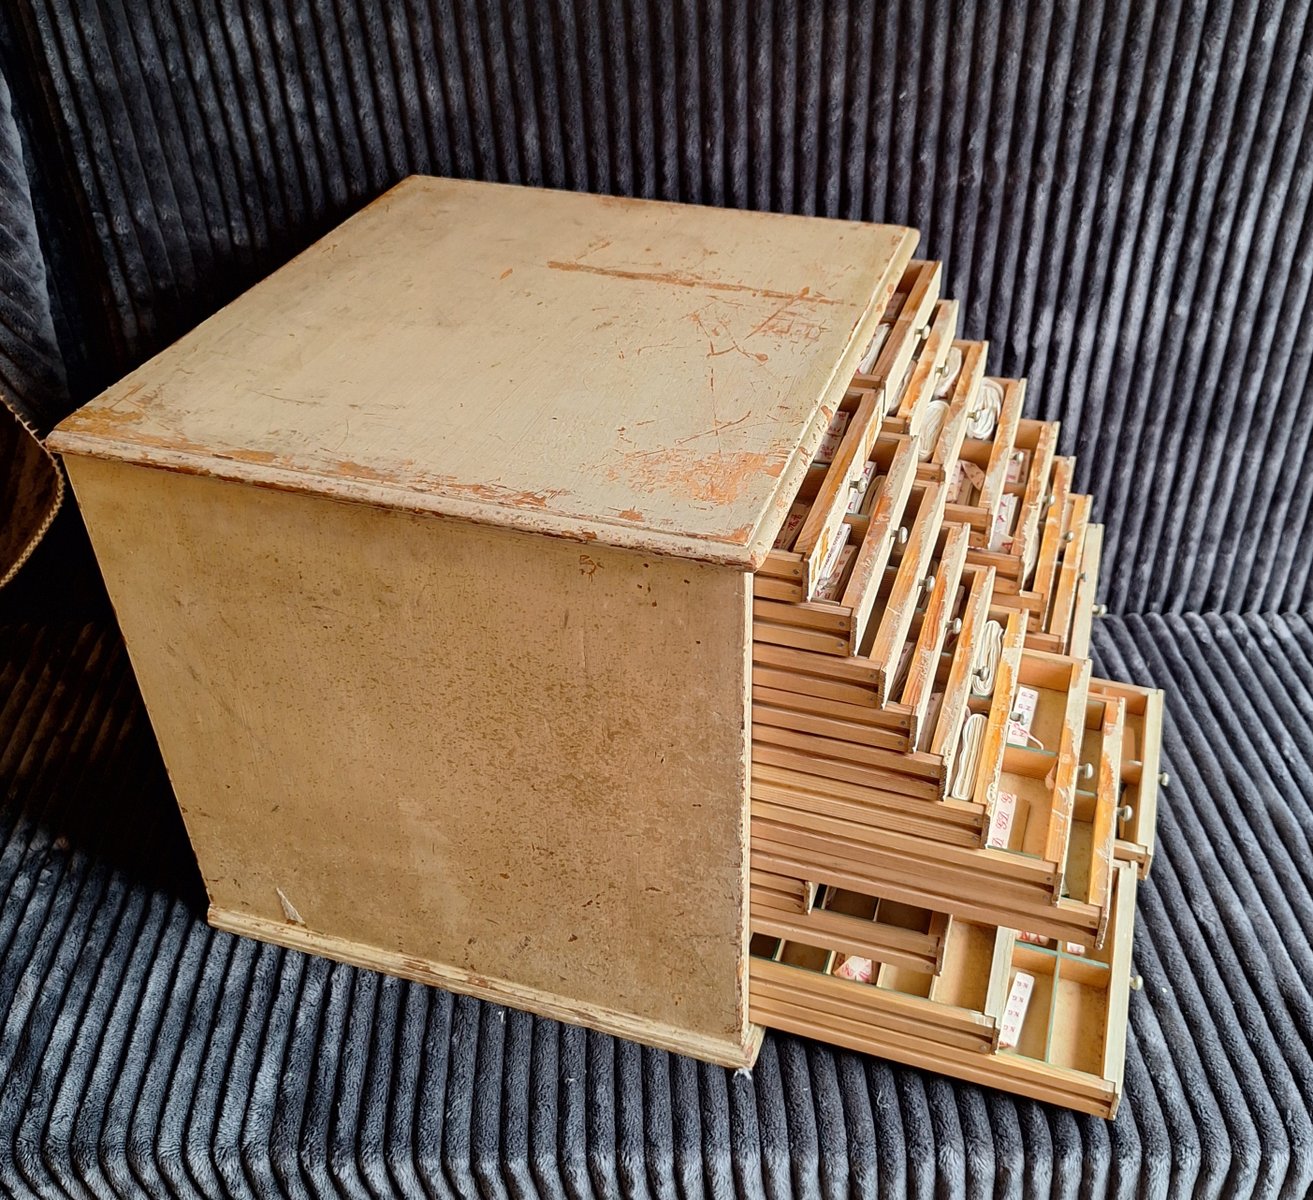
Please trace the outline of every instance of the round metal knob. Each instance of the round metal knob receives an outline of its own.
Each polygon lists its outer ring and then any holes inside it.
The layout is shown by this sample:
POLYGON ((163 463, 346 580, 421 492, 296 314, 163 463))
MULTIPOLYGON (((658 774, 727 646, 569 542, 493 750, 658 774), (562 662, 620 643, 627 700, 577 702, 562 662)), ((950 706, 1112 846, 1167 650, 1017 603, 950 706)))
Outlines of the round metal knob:
POLYGON ((931 325, 927 323, 917 331, 917 337, 922 339, 928 337, 931 331, 931 325))
POLYGON ((1106 603, 1100 603, 1095 605, 1094 604, 1092 611, 1094 616, 1099 617, 1107 616, 1108 608, 1106 603))
POLYGON ((1052 507, 1055 501, 1055 493, 1051 491, 1047 494, 1046 507, 1052 507))
POLYGON ((865 477, 859 475, 851 480, 849 485, 851 489, 855 491, 859 494, 864 494, 868 485, 865 477))
POLYGON ((1012 462, 1020 463, 1024 461, 1025 456, 1024 451, 1017 450, 1012 453, 1012 462))
POLYGON ((1080 779, 1084 781, 1088 781, 1093 778, 1095 771, 1094 767, 1092 763, 1087 762, 1082 764, 1080 768, 1079 775, 1080 779))
POLYGON ((1127 821, 1131 819, 1134 814, 1131 805, 1123 805, 1118 810, 1118 816, 1121 821, 1127 821))
POLYGON ((1087 572, 1082 571, 1078 575, 1078 582, 1083 584, 1083 583, 1087 582, 1088 577, 1087 572))
POLYGON ((1062 540, 1064 545, 1073 541, 1075 536, 1074 531, 1067 530, 1063 535, 1062 540))
POLYGON ((992 675, 992 670, 989 664, 985 663, 975 668, 973 675, 977 678, 984 680, 988 678, 992 675))
POLYGON ((900 527, 897 532, 896 540, 899 545, 905 545, 909 538, 909 530, 905 527, 900 527))
POLYGON ((1164 788, 1168 787, 1170 783, 1170 775, 1166 772, 1161 772, 1158 777, 1159 785, 1164 788))
POLYGON ((935 585, 936 580, 934 574, 929 574, 920 582, 923 590, 928 591, 932 590, 935 585))
POLYGON ((1136 974, 1131 976, 1129 983, 1131 990, 1138 991, 1142 989, 1143 985, 1142 975, 1136 974))
POLYGON ((948 632, 950 637, 955 637, 960 634, 962 626, 962 622, 961 618, 953 618, 949 625, 948 632))

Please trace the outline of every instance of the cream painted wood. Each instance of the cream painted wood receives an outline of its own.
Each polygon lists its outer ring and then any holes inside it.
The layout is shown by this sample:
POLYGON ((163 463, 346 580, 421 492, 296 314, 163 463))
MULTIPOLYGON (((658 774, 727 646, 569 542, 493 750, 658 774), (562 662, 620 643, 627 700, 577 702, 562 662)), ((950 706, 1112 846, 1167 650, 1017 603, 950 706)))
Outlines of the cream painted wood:
POLYGON ((261 484, 749 567, 759 565, 879 318, 885 297, 909 260, 916 234, 900 227, 706 208, 412 176, 62 423, 52 447, 261 484))
POLYGON ((748 1063, 756 1051, 746 998, 748 578, 736 569, 655 556, 69 455, 67 461, 211 899, 215 924, 728 1063, 748 1063))

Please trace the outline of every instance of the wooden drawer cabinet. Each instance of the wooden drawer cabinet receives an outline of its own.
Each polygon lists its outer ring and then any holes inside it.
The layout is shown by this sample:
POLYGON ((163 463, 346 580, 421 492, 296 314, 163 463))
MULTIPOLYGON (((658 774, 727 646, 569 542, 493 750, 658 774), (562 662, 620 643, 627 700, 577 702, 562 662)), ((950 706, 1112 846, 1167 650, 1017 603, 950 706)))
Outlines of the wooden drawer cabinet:
POLYGON ((767 1025, 1108 1115, 1118 1095, 1136 879, 1152 859, 1162 695, 1091 676, 1087 653, 1102 542, 1051 424, 1024 417, 1025 383, 986 375, 987 345, 958 338, 959 308, 906 229, 413 178, 397 188, 63 423, 51 441, 67 462, 221 927, 730 1064, 751 1065, 767 1025))

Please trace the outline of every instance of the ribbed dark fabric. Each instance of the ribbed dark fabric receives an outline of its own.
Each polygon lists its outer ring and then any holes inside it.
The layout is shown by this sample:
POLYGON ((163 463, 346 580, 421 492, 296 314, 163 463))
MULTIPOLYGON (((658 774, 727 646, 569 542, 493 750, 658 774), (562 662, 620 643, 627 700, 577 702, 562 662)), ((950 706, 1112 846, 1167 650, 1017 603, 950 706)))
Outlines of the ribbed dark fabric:
POLYGON ((945 292, 962 300, 966 335, 993 338, 990 369, 1031 379, 1030 411, 1064 420, 1064 449, 1081 452, 1077 479, 1108 526, 1106 595, 1114 611, 1304 610, 1313 599, 1313 537, 1304 537, 1313 489, 1313 323, 1306 318, 1313 257, 1312 27, 1308 5, 1260 0, 1118 4, 1096 0, 998 4, 616 0, 225 0, 200 6, 161 0, 13 0, 0 17, 5 69, 28 104, 42 191, 64 216, 56 288, 62 307, 85 317, 64 332, 87 389, 123 373, 405 174, 423 172, 695 202, 911 223, 923 231, 922 253, 946 260, 945 292))
POLYGON ((770 1035, 753 1072, 730 1072, 527 1015, 215 932, 204 925, 200 881, 117 635, 106 625, 0 626, 0 777, 7 798, 0 824, 0 1182, 6 1196, 741 1196, 1031 1197, 1305 1195, 1313 1181, 1313 694, 1313 627, 1302 618, 1112 617, 1097 626, 1097 665, 1112 674, 1152 679, 1169 689, 1164 764, 1174 778, 1162 801, 1159 854, 1140 896, 1134 959, 1145 988, 1132 996, 1125 1101, 1112 1124, 793 1038, 770 1035))

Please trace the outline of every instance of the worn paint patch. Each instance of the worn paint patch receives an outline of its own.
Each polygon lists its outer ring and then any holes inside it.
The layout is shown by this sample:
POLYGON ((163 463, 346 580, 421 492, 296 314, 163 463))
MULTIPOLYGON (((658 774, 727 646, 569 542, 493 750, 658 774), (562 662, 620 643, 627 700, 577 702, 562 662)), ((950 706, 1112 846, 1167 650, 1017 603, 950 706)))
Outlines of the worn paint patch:
POLYGON ((607 469, 607 478, 613 482, 623 483, 640 492, 664 492, 682 495, 697 501, 725 505, 735 503, 762 475, 778 478, 786 462, 779 456, 755 452, 714 452, 707 454, 690 447, 673 447, 668 449, 622 452, 623 461, 607 469))
POLYGON ((634 281, 729 292, 742 292, 791 302, 802 302, 822 306, 847 305, 847 301, 811 291, 810 287, 804 287, 795 292, 782 291, 748 284, 714 279, 678 271, 641 271, 576 262, 549 260, 545 263, 549 269, 568 272, 579 272, 634 281))

